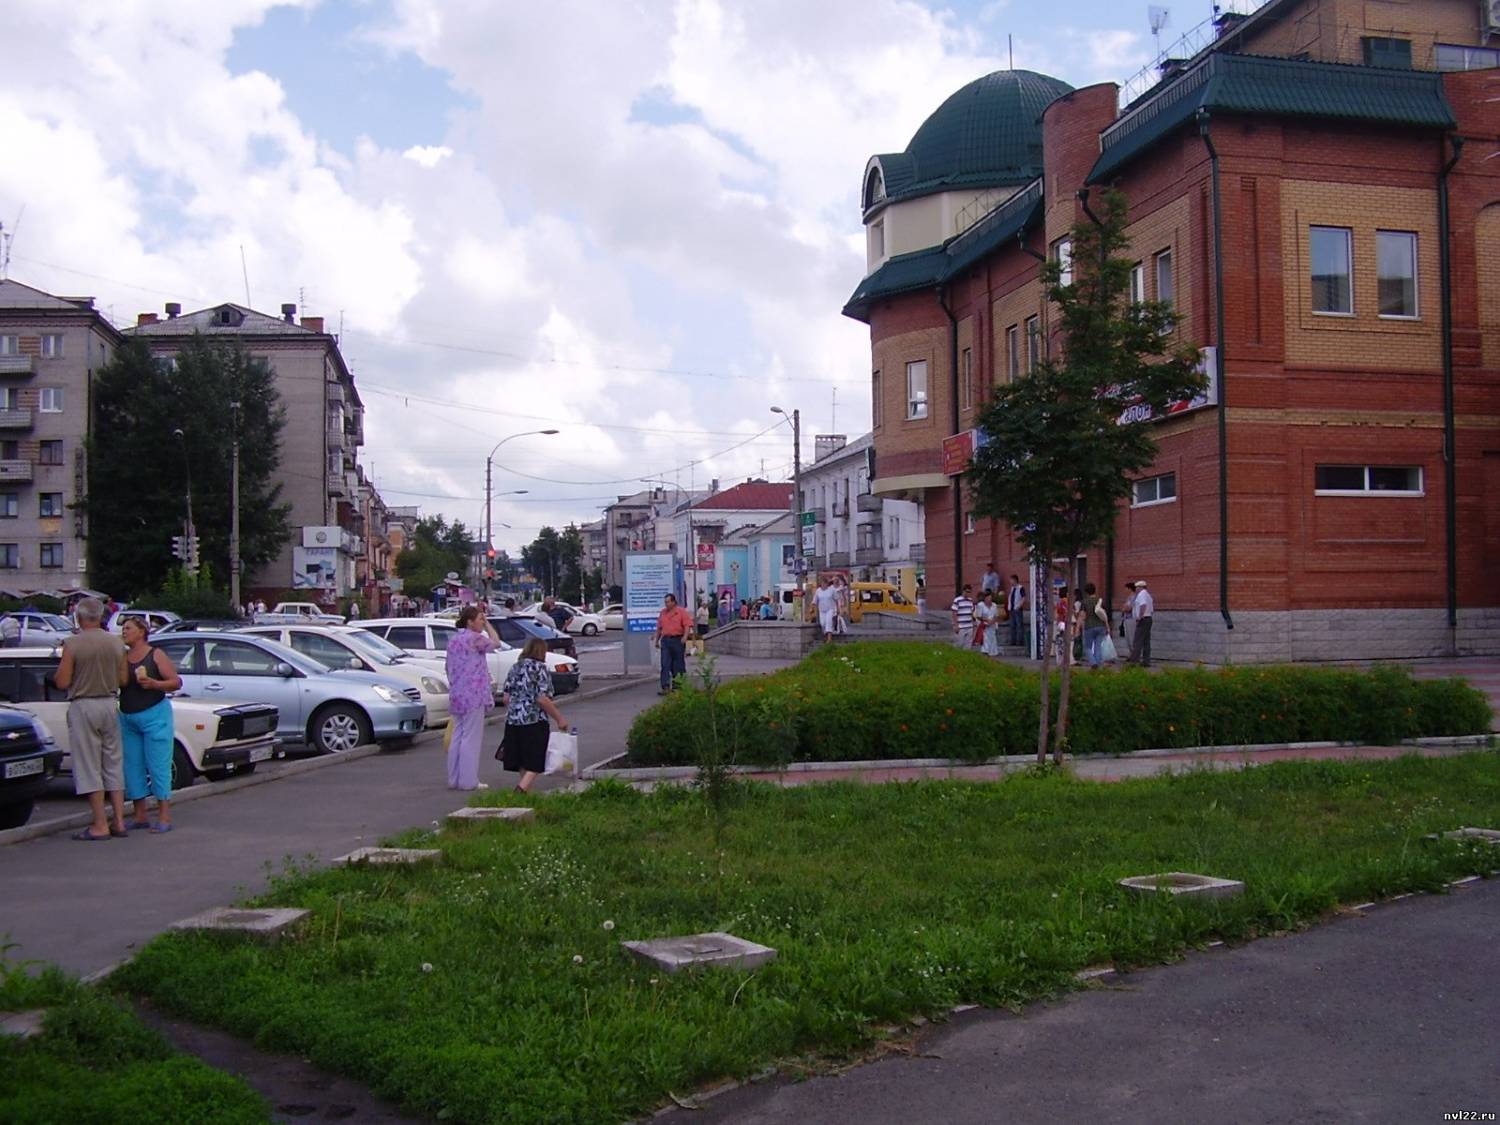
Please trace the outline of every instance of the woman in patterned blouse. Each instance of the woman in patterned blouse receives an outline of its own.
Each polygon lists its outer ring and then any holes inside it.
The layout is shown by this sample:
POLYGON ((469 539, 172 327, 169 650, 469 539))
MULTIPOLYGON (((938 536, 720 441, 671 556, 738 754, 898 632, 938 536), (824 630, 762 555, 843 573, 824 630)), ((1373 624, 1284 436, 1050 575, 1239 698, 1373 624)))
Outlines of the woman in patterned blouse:
POLYGON ((506 707, 506 722, 501 748, 504 770, 522 774, 517 789, 528 793, 536 777, 545 770, 550 729, 548 715, 556 722, 560 730, 567 732, 569 725, 551 698, 553 689, 551 677, 546 667, 547 644, 541 638, 532 638, 525 644, 520 658, 509 672, 503 690, 502 699, 506 707))
POLYGON ((485 655, 503 646, 478 605, 468 605, 461 610, 457 621, 458 631, 450 640, 446 650, 445 665, 450 687, 450 703, 452 731, 447 758, 448 788, 468 791, 486 787, 478 781, 479 756, 487 711, 493 708, 493 695, 485 655))

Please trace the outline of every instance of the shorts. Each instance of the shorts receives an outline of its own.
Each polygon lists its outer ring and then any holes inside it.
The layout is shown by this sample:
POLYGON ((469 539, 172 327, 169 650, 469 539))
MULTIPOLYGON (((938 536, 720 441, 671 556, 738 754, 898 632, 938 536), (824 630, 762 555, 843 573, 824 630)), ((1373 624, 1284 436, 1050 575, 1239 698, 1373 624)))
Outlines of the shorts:
POLYGON ((82 795, 103 791, 123 791, 124 785, 122 748, 117 700, 112 697, 92 697, 72 700, 68 705, 67 722, 71 746, 71 767, 76 795, 82 795))

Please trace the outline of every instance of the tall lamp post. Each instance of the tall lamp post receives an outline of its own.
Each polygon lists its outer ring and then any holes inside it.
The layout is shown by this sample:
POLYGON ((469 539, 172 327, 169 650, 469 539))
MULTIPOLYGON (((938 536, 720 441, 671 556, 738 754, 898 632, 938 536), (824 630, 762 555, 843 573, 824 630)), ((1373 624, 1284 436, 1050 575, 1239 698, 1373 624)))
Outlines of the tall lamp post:
POLYGON ((185 567, 191 568, 192 558, 192 541, 194 534, 194 525, 192 508, 191 473, 190 461, 185 432, 182 428, 175 428, 172 434, 182 442, 185 482, 186 520, 184 528, 182 559, 185 567))
MULTIPOLYGON (((485 508, 485 540, 487 549, 492 541, 492 466, 495 453, 507 442, 523 436, 542 435, 557 435, 559 431, 551 428, 534 431, 527 431, 507 436, 495 444, 486 459, 485 508)), ((487 585, 484 595, 488 595, 487 585)), ((521 493, 526 490, 516 490, 521 493)))
POLYGON ((790 419, 794 438, 793 489, 791 507, 793 526, 795 568, 798 588, 802 590, 805 580, 805 562, 801 518, 800 453, 800 409, 794 409, 790 414, 778 406, 772 406, 771 412, 790 419))
POLYGON ((239 436, 240 402, 235 401, 230 403, 233 417, 232 442, 232 474, 231 519, 229 544, 230 562, 231 604, 236 614, 240 611, 241 573, 239 520, 239 436))

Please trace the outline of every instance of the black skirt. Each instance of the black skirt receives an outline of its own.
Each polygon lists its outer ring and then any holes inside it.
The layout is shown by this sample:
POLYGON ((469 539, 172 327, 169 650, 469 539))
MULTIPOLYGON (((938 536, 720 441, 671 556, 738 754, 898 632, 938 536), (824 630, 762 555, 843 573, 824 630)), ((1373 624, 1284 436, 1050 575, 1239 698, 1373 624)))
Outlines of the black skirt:
POLYGON ((546 755, 550 734, 550 722, 543 720, 532 724, 505 724, 502 740, 497 757, 501 758, 504 770, 510 772, 525 772, 544 773, 546 766, 546 755))

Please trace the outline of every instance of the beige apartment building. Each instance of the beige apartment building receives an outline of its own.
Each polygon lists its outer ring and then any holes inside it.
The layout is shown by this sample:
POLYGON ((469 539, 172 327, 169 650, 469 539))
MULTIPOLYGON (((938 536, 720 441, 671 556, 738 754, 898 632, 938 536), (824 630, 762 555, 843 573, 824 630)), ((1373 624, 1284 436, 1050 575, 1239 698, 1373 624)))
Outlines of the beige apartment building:
POLYGON ((40 592, 66 592, 88 586, 85 513, 77 505, 86 493, 86 440, 90 430, 92 384, 96 374, 109 360, 122 339, 88 297, 57 297, 12 280, 0 280, 0 591, 14 596, 40 592))
POLYGON ((366 547, 374 489, 358 470, 357 453, 363 442, 363 405, 334 335, 325 331, 322 317, 304 316, 298 322, 295 304, 283 304, 279 318, 230 302, 182 315, 179 304, 167 303, 165 318, 146 312, 123 334, 144 339, 154 354, 171 356, 193 335, 240 340, 252 355, 266 360, 276 372, 276 384, 286 409, 279 476, 283 500, 291 505, 289 541, 273 563, 245 576, 244 593, 270 595, 290 590, 307 599, 331 603, 369 592, 382 556, 366 547))

